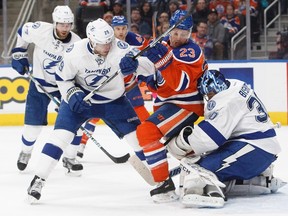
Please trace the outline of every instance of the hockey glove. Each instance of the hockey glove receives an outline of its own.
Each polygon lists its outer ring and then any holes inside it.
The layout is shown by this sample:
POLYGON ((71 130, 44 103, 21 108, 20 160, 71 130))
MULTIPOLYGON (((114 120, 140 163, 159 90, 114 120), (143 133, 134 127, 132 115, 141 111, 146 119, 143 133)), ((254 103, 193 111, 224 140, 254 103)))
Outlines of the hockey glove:
POLYGON ((162 76, 161 72, 157 70, 154 75, 152 75, 145 77, 141 75, 138 76, 138 82, 145 82, 148 88, 151 92, 157 92, 158 87, 163 85, 165 82, 164 78, 162 76))
POLYGON ((24 75, 27 71, 28 73, 29 68, 28 55, 27 50, 22 48, 16 48, 12 49, 12 68, 18 72, 19 74, 24 75))
POLYGON ((160 43, 157 43, 156 45, 145 52, 145 56, 147 56, 147 57, 151 62, 156 63, 160 60, 166 55, 168 51, 167 47, 160 43))
POLYGON ((91 104, 90 103, 83 100, 84 99, 86 95, 80 88, 76 87, 71 87, 67 92, 67 99, 70 109, 74 112, 78 113, 82 113, 83 111, 88 110, 91 106, 91 104))
POLYGON ((133 56, 129 55, 131 54, 126 54, 125 57, 122 58, 120 62, 120 66, 119 64, 122 74, 125 76, 133 73, 137 70, 139 63, 137 59, 133 59, 133 56))

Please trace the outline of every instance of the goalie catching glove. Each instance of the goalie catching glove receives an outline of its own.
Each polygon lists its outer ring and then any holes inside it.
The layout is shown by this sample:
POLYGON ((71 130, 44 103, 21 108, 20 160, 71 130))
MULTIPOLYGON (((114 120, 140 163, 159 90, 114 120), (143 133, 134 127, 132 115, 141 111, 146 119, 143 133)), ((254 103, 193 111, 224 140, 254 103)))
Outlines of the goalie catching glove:
POLYGON ((17 71, 20 75, 24 75, 29 69, 29 65, 27 49, 21 48, 16 48, 12 49, 12 68, 17 71))
POLYGON ((80 88, 76 87, 71 87, 67 92, 67 101, 71 110, 74 112, 78 113, 82 113, 83 111, 88 110, 91 106, 91 104, 90 103, 83 100, 84 99, 86 95, 80 88))
POLYGON ((188 136, 192 134, 193 133, 193 129, 191 126, 187 126, 183 128, 179 134, 179 135, 171 139, 172 140, 168 143, 167 148, 169 152, 170 153, 176 158, 179 160, 180 160, 189 154, 193 154, 194 152, 190 145, 188 141, 188 136))

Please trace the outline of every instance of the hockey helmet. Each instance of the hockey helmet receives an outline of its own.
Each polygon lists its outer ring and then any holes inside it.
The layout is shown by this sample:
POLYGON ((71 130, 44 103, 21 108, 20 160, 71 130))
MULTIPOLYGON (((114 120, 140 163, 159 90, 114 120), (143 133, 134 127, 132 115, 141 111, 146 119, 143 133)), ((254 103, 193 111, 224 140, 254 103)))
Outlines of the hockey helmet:
MULTIPOLYGON (((177 22, 185 16, 187 15, 187 11, 183 10, 178 9, 180 10, 175 11, 170 20, 170 27, 177 23, 177 22)), ((193 26, 193 21, 192 16, 193 15, 189 16, 179 24, 176 28, 184 30, 190 31, 193 26)))
POLYGON ((128 27, 128 24, 127 19, 123 16, 114 16, 112 20, 112 27, 119 26, 123 26, 127 25, 128 27))
POLYGON ((94 49, 97 44, 106 44, 111 43, 114 39, 114 32, 112 27, 104 20, 100 18, 99 18, 96 20, 88 23, 88 24, 86 28, 86 34, 88 39, 90 39, 91 44, 94 49))
POLYGON ((59 23, 71 23, 72 25, 71 29, 73 29, 74 17, 74 15, 69 7, 70 6, 65 5, 63 6, 56 6, 52 14, 52 16, 54 28, 56 28, 56 24, 59 23))
POLYGON ((229 81, 227 81, 222 73, 221 73, 217 70, 206 70, 202 76, 198 79, 198 88, 199 92, 203 95, 207 95, 210 92, 217 94, 217 93, 227 89, 229 86, 229 81))

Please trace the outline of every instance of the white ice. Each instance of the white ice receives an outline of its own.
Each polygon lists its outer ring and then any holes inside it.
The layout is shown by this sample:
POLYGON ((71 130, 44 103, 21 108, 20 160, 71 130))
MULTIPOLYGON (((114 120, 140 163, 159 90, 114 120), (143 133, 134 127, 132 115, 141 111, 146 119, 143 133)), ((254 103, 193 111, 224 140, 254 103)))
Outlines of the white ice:
MULTIPOLYGON (((12 127, 0 127, 1 158, 0 189, 0 205, 1 215, 6 215, 49 216, 53 215, 74 216, 97 216, 139 216, 143 215, 148 216, 161 215, 166 216, 191 215, 200 216, 207 215, 211 216, 226 215, 239 215, 243 216, 250 215, 256 216, 271 215, 287 215, 288 211, 288 186, 281 188, 276 194, 254 197, 245 197, 229 199, 223 209, 195 209, 183 208, 179 202, 160 204, 154 204, 150 197, 149 192, 153 188, 145 182, 134 170, 128 163, 122 164, 115 164, 92 142, 88 142, 82 162, 84 169, 81 177, 70 177, 65 175, 65 170, 60 161, 49 177, 42 191, 42 196, 38 203, 31 205, 27 203, 27 189, 34 175, 33 170, 37 163, 38 157, 43 146, 52 129, 51 126, 44 128, 36 144, 29 164, 26 170, 20 173, 17 169, 16 163, 20 150, 20 146, 22 127, 10 126, 12 127)), ((99 142, 105 148, 112 154, 116 156, 121 156, 131 151, 130 147, 123 141, 121 141, 112 133, 108 127, 101 125, 96 127, 94 136, 99 142)), ((279 155, 278 159, 275 163, 275 176, 283 180, 288 181, 287 161, 288 157, 287 137, 288 131, 288 127, 286 126, 276 130, 282 147, 282 151, 279 155)), ((176 161, 172 158, 168 158, 172 166, 177 166, 176 161)), ((178 177, 172 178, 177 186, 178 183, 178 177)))

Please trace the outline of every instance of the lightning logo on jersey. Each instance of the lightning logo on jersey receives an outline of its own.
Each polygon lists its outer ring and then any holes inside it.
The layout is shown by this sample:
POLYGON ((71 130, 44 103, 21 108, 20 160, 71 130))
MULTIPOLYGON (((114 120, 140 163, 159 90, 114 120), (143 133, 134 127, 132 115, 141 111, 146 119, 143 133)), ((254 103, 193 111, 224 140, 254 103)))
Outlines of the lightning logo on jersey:
POLYGON ((249 145, 246 145, 246 146, 235 153, 227 158, 223 160, 226 163, 222 163, 222 167, 217 170, 216 172, 220 172, 219 171, 231 166, 229 165, 238 160, 236 159, 254 150, 255 148, 251 145, 247 144, 249 145))

